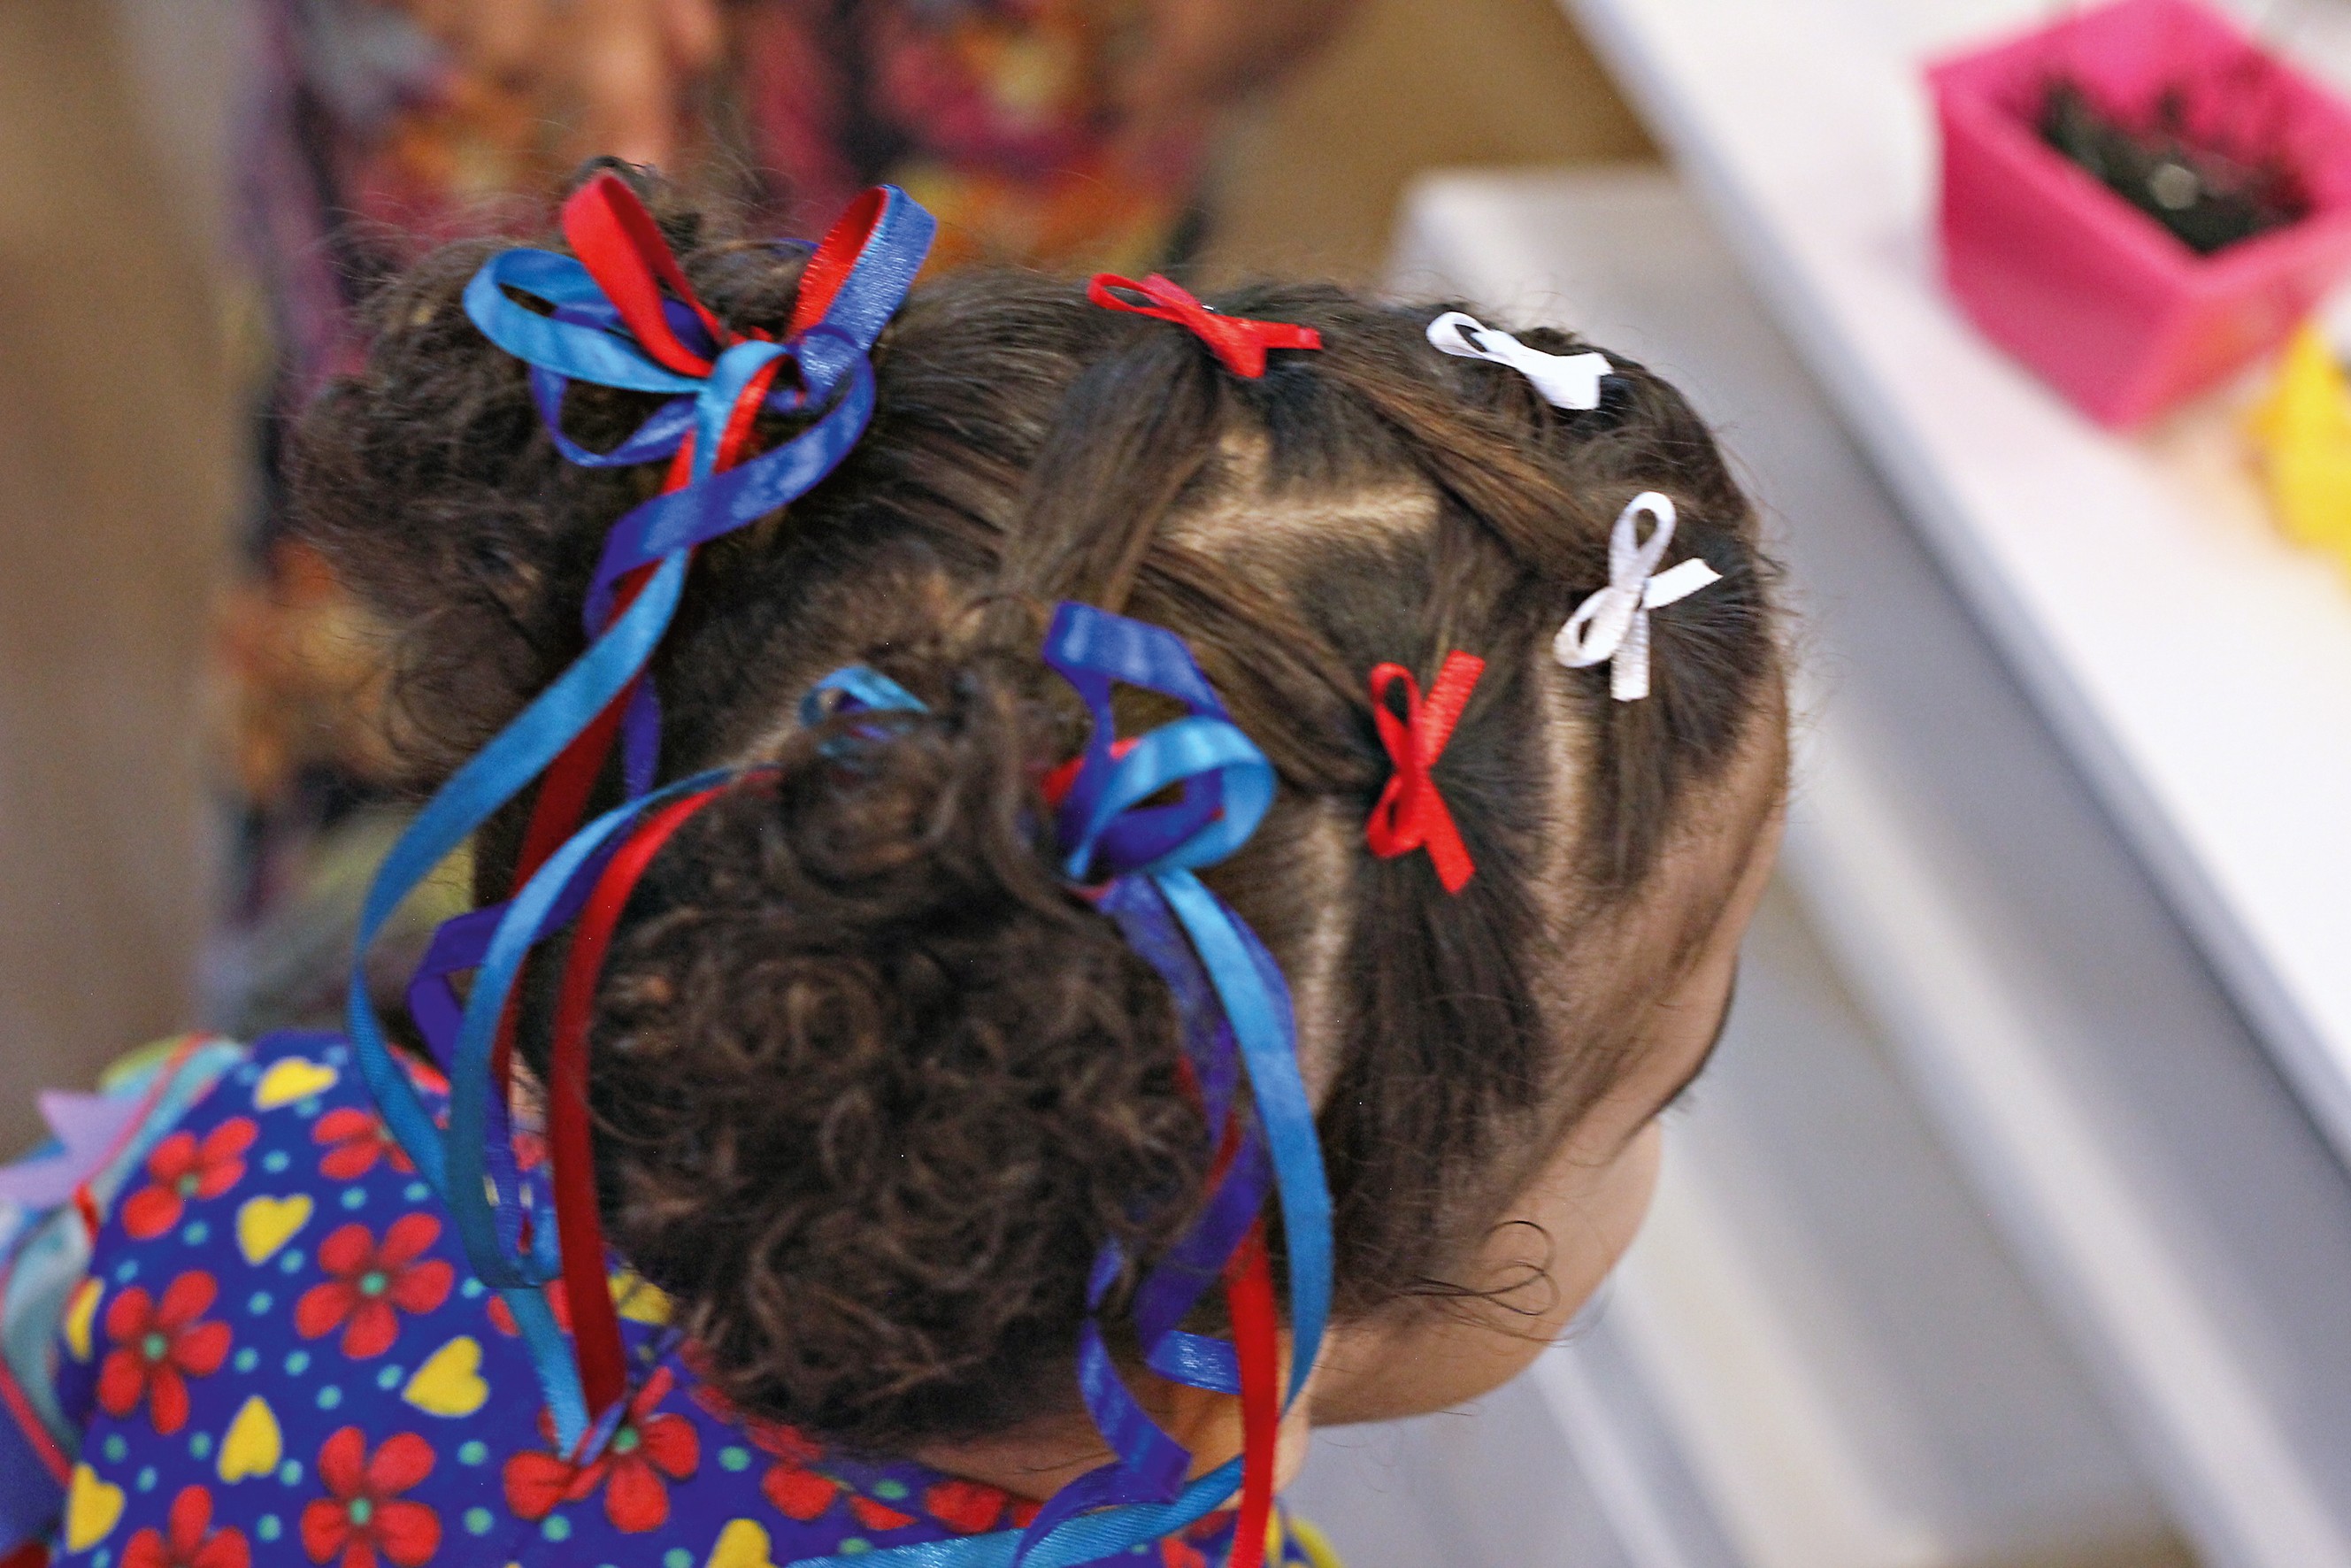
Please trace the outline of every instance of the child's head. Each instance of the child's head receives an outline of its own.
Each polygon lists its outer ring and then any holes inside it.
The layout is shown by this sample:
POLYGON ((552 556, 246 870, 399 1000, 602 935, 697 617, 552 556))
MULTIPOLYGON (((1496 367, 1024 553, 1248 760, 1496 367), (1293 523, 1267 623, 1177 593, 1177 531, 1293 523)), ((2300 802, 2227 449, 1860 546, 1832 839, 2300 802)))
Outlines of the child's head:
MULTIPOLYGON (((1278 351, 1261 380, 1235 377, 1180 327, 1088 305, 1081 286, 997 273, 950 278, 918 291, 879 342, 872 424, 838 472, 780 515, 704 549, 653 669, 664 716, 663 776, 758 758, 780 764, 774 789, 737 791, 682 829, 632 903, 598 994, 591 1082, 603 1207, 615 1247, 674 1299, 716 1382, 747 1411, 881 1448, 970 1440, 1068 1410, 1089 1265, 1111 1236, 1144 1257, 1181 1229, 1203 1188, 1205 1130, 1179 1077, 1176 1013, 1160 976, 1060 878, 1043 781, 1082 741, 1082 711, 1036 652, 1045 612, 1060 599, 1100 605, 1179 632, 1281 783, 1264 826, 1207 880, 1263 939, 1288 976, 1335 1204, 1336 1323, 1316 1409, 1342 1419, 1447 1404, 1505 1376, 1590 1291, 1636 1226, 1655 1163, 1654 1113, 1698 1062, 1726 1006, 1735 948, 1769 860, 1785 758, 1779 653, 1754 517, 1702 423, 1662 381, 1618 360, 1596 410, 1562 412, 1511 371, 1435 351, 1424 334, 1436 308, 1381 306, 1326 287, 1260 287, 1216 299, 1220 309, 1319 329, 1320 351, 1278 351), (1435 774, 1476 873, 1448 894, 1426 855, 1374 856, 1364 826, 1392 771, 1365 680, 1388 661, 1431 679, 1453 649, 1488 661, 1435 774), (1565 669, 1551 646, 1570 610, 1609 579, 1610 527, 1628 499, 1654 489, 1675 503, 1674 558, 1701 556, 1723 580, 1652 617, 1651 694, 1613 701, 1607 668, 1565 669), (880 740, 794 718, 812 681, 859 660, 896 679, 933 710, 880 740)), ((522 365, 485 341, 458 305, 482 249, 458 246, 384 293, 369 367, 322 401, 304 430, 297 476, 310 533, 396 630, 406 753, 435 779, 507 720, 581 649, 580 607, 605 529, 661 484, 659 467, 587 469, 562 460, 537 417, 522 365)), ((673 202, 663 223, 699 294, 736 329, 782 327, 802 263, 673 202)), ((653 399, 580 387, 565 428, 599 449, 634 428, 653 399)), ((523 821, 512 808, 475 850, 483 897, 507 891, 523 821)), ((520 1036, 526 1061, 543 1059, 552 985, 528 987, 520 1036)))

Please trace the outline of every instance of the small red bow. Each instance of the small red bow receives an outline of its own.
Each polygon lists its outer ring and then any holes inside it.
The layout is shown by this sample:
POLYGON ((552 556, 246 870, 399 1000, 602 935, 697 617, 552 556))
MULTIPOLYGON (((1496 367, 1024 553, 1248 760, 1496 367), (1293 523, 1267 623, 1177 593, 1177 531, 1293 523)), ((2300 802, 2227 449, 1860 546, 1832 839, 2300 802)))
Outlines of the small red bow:
POLYGON ((1395 768, 1367 821, 1364 832, 1367 845, 1378 858, 1394 858, 1425 847, 1447 894, 1458 894, 1474 873, 1474 864, 1431 773, 1486 665, 1484 659, 1458 651, 1448 653, 1425 701, 1412 673, 1398 664, 1384 663, 1370 672, 1369 688, 1380 737, 1395 768), (1405 716, 1399 721, 1387 701, 1388 692, 1400 681, 1405 691, 1405 716))
POLYGON ((1095 306, 1147 316, 1182 325, 1200 338, 1230 372, 1250 380, 1263 375, 1269 349, 1320 350, 1323 343, 1317 329, 1226 315, 1211 309, 1183 287, 1156 273, 1141 281, 1105 272, 1092 278, 1087 298, 1095 306), (1142 304, 1122 297, 1118 289, 1143 296, 1153 303, 1142 304))

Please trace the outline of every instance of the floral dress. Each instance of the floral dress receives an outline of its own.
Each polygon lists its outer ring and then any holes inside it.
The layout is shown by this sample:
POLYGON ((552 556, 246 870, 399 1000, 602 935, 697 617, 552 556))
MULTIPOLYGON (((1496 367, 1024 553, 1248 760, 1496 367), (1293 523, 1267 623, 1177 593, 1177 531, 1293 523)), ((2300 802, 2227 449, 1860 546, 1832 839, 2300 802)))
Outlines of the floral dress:
MULTIPOLYGON (((36 1156, 0 1171, 0 1568, 241 1568, 276 1563, 360 1568, 554 1563, 638 1568, 768 1568, 1017 1527, 1036 1505, 912 1462, 852 1457, 788 1427, 743 1416, 698 1378, 659 1292, 618 1266, 611 1280, 632 1360, 634 1394, 592 1457, 559 1453, 511 1313, 470 1271, 448 1214, 384 1129, 341 1041, 325 1034, 283 1034, 247 1049, 201 1036, 163 1043, 120 1065, 98 1095, 44 1095, 56 1139, 36 1156)), ((1183 1535, 1119 1559, 1195 1568, 1223 1561, 1232 1519, 1214 1514, 1183 1535)), ((1271 1563, 1331 1568, 1320 1544, 1295 1521, 1279 1521, 1271 1563)), ((445 1086, 418 1068, 418 1089, 437 1112, 445 1086)))

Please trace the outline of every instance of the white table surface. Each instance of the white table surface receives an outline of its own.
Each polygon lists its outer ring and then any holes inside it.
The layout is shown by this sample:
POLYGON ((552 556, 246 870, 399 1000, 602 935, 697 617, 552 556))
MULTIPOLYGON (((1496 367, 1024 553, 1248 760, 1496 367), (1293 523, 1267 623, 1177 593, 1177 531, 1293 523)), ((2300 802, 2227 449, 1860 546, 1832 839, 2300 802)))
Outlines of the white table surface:
MULTIPOLYGON (((1650 121, 1802 355, 2199 940, 2339 1152, 2351 1159, 2351 578, 2325 559, 2290 549, 2271 528, 2233 424, 2248 389, 2214 395, 2137 437, 2116 438, 2090 424, 1971 329, 1939 285, 1932 236, 1936 143, 1919 66, 1938 55, 2053 14, 2042 0, 1564 0, 1650 121)), ((2325 78, 2351 84, 2351 6, 2321 0, 2269 5, 2268 35, 2325 78)))

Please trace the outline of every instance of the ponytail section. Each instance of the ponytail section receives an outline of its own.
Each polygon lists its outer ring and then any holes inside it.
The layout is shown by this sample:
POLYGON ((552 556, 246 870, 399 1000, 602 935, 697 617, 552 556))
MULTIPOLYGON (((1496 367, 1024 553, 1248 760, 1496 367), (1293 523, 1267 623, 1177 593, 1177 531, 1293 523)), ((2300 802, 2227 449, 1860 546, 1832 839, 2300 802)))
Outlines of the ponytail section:
MULTIPOLYGON (((873 381, 865 355, 926 252, 935 225, 900 193, 885 188, 834 228, 810 267, 823 284, 781 340, 729 329, 698 298, 636 195, 610 171, 598 171, 567 202, 563 219, 578 256, 521 248, 487 259, 465 291, 467 315, 488 339, 533 366, 534 392, 567 459, 586 467, 612 461, 570 444, 559 431, 566 381, 678 395, 621 443, 630 459, 675 454, 664 493, 625 514, 607 535, 582 610, 590 646, 433 797, 387 855, 370 888, 356 936, 346 1019, 355 1059, 390 1131, 452 1212, 475 1276, 502 1290, 523 1333, 563 1448, 573 1451, 619 1394, 611 1367, 586 1379, 549 1302, 560 1265, 552 1238, 592 1236, 591 1218, 528 1227, 507 1115, 512 1022, 506 998, 525 956, 557 924, 566 891, 649 794, 658 759, 659 705, 643 672, 677 608, 693 549, 794 499, 836 466, 872 417, 873 381), (451 923, 462 936, 435 941, 444 968, 478 967, 455 1038, 430 1040, 453 1086, 445 1140, 392 1052, 369 989, 364 959, 374 938, 414 886, 544 772, 514 896, 492 928, 483 910, 451 923), (812 425, 777 449, 751 457, 745 447, 759 408, 779 399, 788 410, 824 408, 812 425), (574 833, 616 729, 623 738, 624 805, 574 833), (787 360, 798 372, 788 391, 773 390, 787 360)), ((593 1181, 578 1169, 555 1203, 594 1203, 593 1181)), ((581 1339, 617 1361, 618 1326, 608 1320, 581 1339)), ((571 1306, 610 1320, 610 1297, 589 1289, 571 1306)))
POLYGON ((1080 601, 1121 612, 1130 600, 1137 572, 1171 511, 1207 471, 1227 414, 1220 373, 1214 360, 1181 334, 1146 328, 1122 335, 1126 340, 1083 370, 1068 386, 1027 477, 1008 534, 1001 580, 1007 591, 1035 601, 1080 601))

